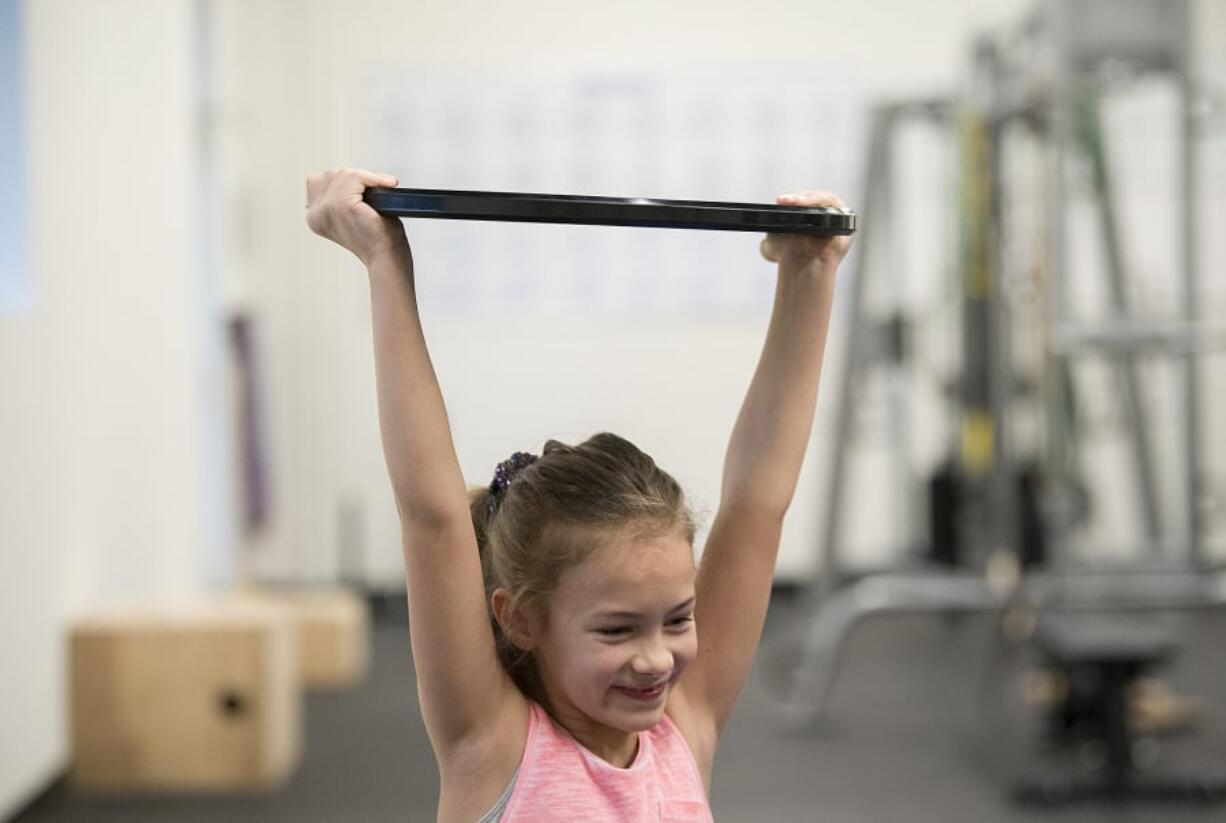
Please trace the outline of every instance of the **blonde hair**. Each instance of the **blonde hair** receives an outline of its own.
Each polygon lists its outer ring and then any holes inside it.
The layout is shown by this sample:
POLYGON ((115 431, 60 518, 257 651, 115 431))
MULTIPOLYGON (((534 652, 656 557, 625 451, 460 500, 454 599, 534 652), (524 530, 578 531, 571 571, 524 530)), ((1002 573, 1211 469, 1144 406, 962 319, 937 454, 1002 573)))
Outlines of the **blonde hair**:
MULTIPOLYGON (((506 588, 513 608, 531 608, 548 619, 548 601, 564 571, 585 561, 617 535, 651 536, 678 532, 692 545, 697 527, 678 481, 655 465, 654 460, 625 439, 610 433, 597 434, 575 447, 550 439, 536 461, 515 471, 513 482, 494 493, 487 486, 470 491, 470 509, 481 557, 487 607, 496 588, 506 588)), ((491 608, 490 617, 502 665, 526 696, 541 698, 536 667, 532 655, 516 647, 504 633, 491 608)))

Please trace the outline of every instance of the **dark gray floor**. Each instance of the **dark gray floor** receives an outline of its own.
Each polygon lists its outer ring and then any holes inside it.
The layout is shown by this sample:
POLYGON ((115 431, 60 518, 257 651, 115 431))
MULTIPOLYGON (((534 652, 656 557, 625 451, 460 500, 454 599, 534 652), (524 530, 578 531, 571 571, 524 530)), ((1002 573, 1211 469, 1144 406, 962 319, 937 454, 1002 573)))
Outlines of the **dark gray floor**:
MULTIPOLYGON (((820 729, 784 730, 768 699, 771 661, 778 656, 796 607, 777 597, 754 676, 725 735, 713 779, 713 808, 720 823, 907 821, 1163 821, 1226 821, 1226 806, 1086 804, 1058 810, 1022 810, 1008 802, 1008 788, 1019 775, 1050 763, 1037 755, 1036 718, 1016 700, 1018 674, 1030 665, 1025 652, 1000 646, 988 619, 886 618, 865 626, 855 637, 834 693, 830 718, 820 729)), ((77 796, 61 782, 15 819, 24 823, 187 823, 196 821, 330 823, 433 820, 437 775, 417 710, 403 609, 395 605, 376 611, 372 673, 363 687, 345 694, 307 697, 305 754, 289 786, 275 796, 249 798, 93 798, 77 796)), ((1168 672, 1172 685, 1209 701, 1200 727, 1195 733, 1161 742, 1159 765, 1163 769, 1204 771, 1226 765, 1226 726, 1221 709, 1226 664, 1220 659, 1226 616, 1202 616, 1186 625, 1187 648, 1168 672)))

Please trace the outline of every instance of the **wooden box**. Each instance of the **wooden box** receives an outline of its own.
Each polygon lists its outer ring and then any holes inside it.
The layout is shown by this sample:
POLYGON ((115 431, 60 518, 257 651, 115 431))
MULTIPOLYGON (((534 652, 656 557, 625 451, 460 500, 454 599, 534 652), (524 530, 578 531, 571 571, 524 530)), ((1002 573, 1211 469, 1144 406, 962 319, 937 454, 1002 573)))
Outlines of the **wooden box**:
POLYGON ((88 790, 161 792, 259 790, 274 788, 286 779, 301 757, 302 701, 297 669, 294 623, 286 610, 275 607, 228 602, 144 608, 86 616, 73 624, 70 640, 70 695, 73 757, 71 780, 76 787, 88 790))
POLYGON ((246 596, 260 602, 267 602, 288 608, 297 627, 299 674, 304 687, 313 690, 335 690, 353 686, 364 680, 369 667, 370 623, 367 605, 360 595, 345 589, 288 589, 271 588, 248 591, 246 596))

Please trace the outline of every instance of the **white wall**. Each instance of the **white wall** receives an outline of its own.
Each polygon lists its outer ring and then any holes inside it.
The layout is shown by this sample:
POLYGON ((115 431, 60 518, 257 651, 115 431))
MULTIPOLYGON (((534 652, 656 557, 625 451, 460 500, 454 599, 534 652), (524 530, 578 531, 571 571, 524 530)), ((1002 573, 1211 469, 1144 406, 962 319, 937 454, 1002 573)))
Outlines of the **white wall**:
POLYGON ((219 522, 206 466, 205 417, 220 398, 206 388, 215 356, 208 353, 197 245, 198 184, 194 8, 190 0, 118 0, 103 4, 82 0, 42 0, 26 4, 29 150, 34 300, 29 312, 0 317, 0 622, 0 655, 8 672, 0 702, 0 818, 6 817, 66 764, 64 629, 71 614, 96 602, 129 597, 168 597, 198 591, 206 582, 206 563, 215 552, 219 522))

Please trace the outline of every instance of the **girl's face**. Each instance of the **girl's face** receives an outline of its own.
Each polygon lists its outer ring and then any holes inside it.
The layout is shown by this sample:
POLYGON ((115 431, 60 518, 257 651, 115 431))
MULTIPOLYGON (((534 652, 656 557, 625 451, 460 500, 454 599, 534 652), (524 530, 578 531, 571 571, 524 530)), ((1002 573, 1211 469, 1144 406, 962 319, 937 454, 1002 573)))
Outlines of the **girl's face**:
POLYGON ((610 745, 627 734, 651 728, 659 721, 671 690, 698 648, 694 622, 695 574, 692 547, 682 536, 674 534, 654 537, 618 539, 563 574, 549 602, 549 615, 534 649, 543 685, 555 717, 590 748, 610 745))

